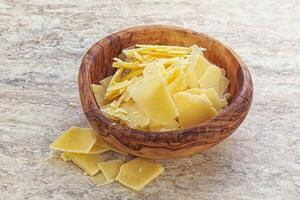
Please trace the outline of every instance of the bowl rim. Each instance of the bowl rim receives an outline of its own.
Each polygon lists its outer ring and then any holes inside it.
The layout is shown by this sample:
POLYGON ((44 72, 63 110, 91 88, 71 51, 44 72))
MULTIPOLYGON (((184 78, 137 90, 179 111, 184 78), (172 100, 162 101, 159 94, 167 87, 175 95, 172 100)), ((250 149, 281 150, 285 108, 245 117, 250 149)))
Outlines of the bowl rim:
MULTIPOLYGON (((141 136, 145 138, 140 142, 143 143, 147 140, 156 141, 158 139, 166 142, 171 145, 174 143, 175 147, 177 143, 183 140, 186 136, 191 134, 197 137, 206 137, 211 128, 210 125, 221 121, 223 126, 230 124, 230 120, 222 121, 222 118, 226 117, 227 114, 231 112, 237 112, 237 116, 242 115, 234 130, 239 126, 246 116, 252 103, 253 85, 250 73, 246 65, 242 60, 230 47, 216 39, 205 34, 193 31, 189 29, 174 26, 164 25, 144 25, 142 26, 136 26, 125 29, 122 30, 109 35, 103 38, 90 47, 84 55, 80 67, 78 77, 78 83, 81 102, 83 110, 89 122, 94 126, 89 119, 93 118, 99 121, 98 123, 104 123, 106 128, 116 128, 126 133, 126 137, 139 141, 141 136), (111 38, 119 37, 120 34, 133 32, 148 29, 152 29, 157 28, 169 29, 187 32, 208 38, 208 39, 221 45, 231 54, 239 65, 239 67, 243 76, 241 82, 238 87, 236 94, 231 100, 231 102, 228 107, 221 111, 218 115, 211 119, 191 127, 174 130, 157 132, 137 130, 112 120, 105 116, 101 111, 96 102, 90 86, 92 83, 90 75, 90 68, 93 62, 95 55, 92 50, 99 49, 99 44, 111 38)), ((114 135, 115 138, 119 140, 117 136, 111 130, 110 134, 114 135)))

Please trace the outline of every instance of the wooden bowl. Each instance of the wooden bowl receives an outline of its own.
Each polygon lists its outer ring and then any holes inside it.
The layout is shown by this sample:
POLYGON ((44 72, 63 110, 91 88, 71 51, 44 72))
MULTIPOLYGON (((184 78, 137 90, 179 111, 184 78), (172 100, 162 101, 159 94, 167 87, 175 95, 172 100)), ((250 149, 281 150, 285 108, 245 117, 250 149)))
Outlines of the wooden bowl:
POLYGON ((136 156, 157 159, 164 159, 187 156, 201 152, 221 142, 235 131, 245 118, 251 105, 253 87, 250 74, 245 64, 237 54, 230 48, 226 45, 207 35, 182 28, 170 26, 156 25, 150 25, 146 26, 140 26, 126 29, 103 38, 91 47, 84 56, 80 67, 78 80, 80 96, 83 110, 92 127, 110 143, 120 150, 136 156), (124 125, 115 122, 106 117, 99 109, 97 105, 90 87, 92 83, 97 83, 102 79, 113 74, 114 70, 112 67, 112 58, 118 56, 122 50, 136 44, 158 44, 167 45, 190 46, 194 44, 206 48, 205 57, 213 63, 223 68, 227 71, 227 76, 231 82, 229 87, 229 91, 232 96, 229 100, 229 106, 218 115, 212 119, 192 127, 173 131, 163 132, 147 132, 133 129, 124 125))

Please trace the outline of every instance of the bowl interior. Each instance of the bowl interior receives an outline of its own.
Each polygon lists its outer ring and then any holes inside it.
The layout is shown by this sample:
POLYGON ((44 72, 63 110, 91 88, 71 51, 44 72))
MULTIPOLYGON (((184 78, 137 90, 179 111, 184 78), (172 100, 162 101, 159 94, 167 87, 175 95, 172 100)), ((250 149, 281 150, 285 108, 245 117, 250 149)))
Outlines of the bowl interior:
POLYGON ((152 44, 171 45, 184 46, 188 47, 195 44, 206 49, 204 53, 206 58, 212 63, 217 65, 225 69, 227 73, 226 77, 230 79, 229 91, 231 95, 229 102, 234 98, 237 93, 238 88, 241 83, 241 78, 244 76, 239 76, 240 70, 239 64, 230 51, 219 42, 203 34, 196 33, 191 31, 189 32, 178 29, 169 28, 161 29, 148 27, 150 28, 146 28, 133 30, 134 34, 130 32, 123 34, 117 33, 101 40, 101 50, 101 54, 94 55, 94 57, 91 68, 91 79, 92 83, 98 83, 102 79, 113 74, 115 70, 112 67, 112 59, 120 54, 122 50, 136 44, 152 44))

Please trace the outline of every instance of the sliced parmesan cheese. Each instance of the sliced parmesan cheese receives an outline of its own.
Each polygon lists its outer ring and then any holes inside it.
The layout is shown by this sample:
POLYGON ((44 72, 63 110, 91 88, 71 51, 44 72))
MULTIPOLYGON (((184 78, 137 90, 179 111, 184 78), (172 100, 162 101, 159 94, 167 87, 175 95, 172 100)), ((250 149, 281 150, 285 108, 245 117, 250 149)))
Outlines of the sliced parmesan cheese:
POLYGON ((98 82, 103 86, 103 87, 105 90, 106 91, 109 85, 111 80, 112 80, 112 76, 109 76, 105 78, 98 82))
POLYGON ((125 186, 135 190, 140 190, 142 189, 154 179, 160 175, 164 170, 162 166, 158 164, 154 161, 149 159, 140 158, 136 158, 126 163, 121 166, 120 171, 116 179, 122 184, 125 186))
POLYGON ((98 186, 102 186, 111 183, 107 181, 103 173, 100 173, 90 178, 93 183, 98 186))
POLYGON ((102 160, 101 156, 96 154, 92 155, 93 154, 82 154, 66 152, 66 156, 69 158, 77 165, 82 169, 89 175, 92 176, 98 173, 100 170, 97 165, 97 163, 101 162, 102 160))
POLYGON ((64 152, 60 154, 62 155, 61 156, 62 160, 66 162, 71 161, 71 159, 67 157, 65 152, 64 152))
POLYGON ((194 95, 187 92, 181 92, 174 94, 173 97, 179 113, 178 118, 180 126, 186 128, 184 127, 189 127, 197 124, 207 120, 215 116, 217 113, 216 109, 213 106, 212 102, 208 99, 206 95, 203 94, 199 95, 194 95))
POLYGON ((174 118, 173 120, 168 122, 168 123, 163 125, 155 123, 154 121, 151 121, 149 128, 150 131, 158 132, 163 131, 170 131, 175 130, 179 128, 179 124, 174 118))
POLYGON ((88 153, 92 148, 96 142, 97 139, 94 134, 92 129, 88 128, 71 127, 67 130, 52 143, 49 145, 50 149, 60 151, 78 153, 88 153))
POLYGON ((164 75, 166 72, 165 68, 163 64, 158 62, 153 62, 148 64, 147 64, 143 71, 143 74, 146 78, 146 76, 150 76, 159 74, 164 75))
POLYGON ((104 102, 104 100, 105 90, 103 86, 101 85, 92 84, 92 90, 96 101, 98 106, 102 106, 104 102))
POLYGON ((150 123, 150 118, 141 111, 135 103, 127 103, 123 104, 122 107, 120 107, 127 111, 127 117, 128 121, 125 122, 129 127, 137 129, 144 129, 148 127, 150 123))
POLYGON ((120 160, 109 160, 111 161, 103 162, 98 163, 98 167, 99 167, 101 171, 104 175, 107 181, 107 182, 111 183, 111 182, 115 181, 116 178, 120 170, 120 168, 123 162, 120 160))
POLYGON ((227 106, 227 101, 225 97, 219 97, 219 96, 213 88, 205 89, 193 88, 186 91, 187 92, 191 94, 199 95, 201 94, 205 94, 208 98, 213 104, 214 108, 219 112, 220 110, 226 106, 227 106))
POLYGON ((141 110, 144 113, 150 118, 160 124, 164 124, 173 119, 178 115, 177 111, 173 100, 161 75, 157 75, 155 76, 151 76, 145 77, 134 84, 128 88, 129 93, 132 98, 137 105, 141 110))
POLYGON ((113 102, 111 103, 106 106, 101 108, 100 110, 106 115, 110 118, 116 120, 128 121, 127 116, 127 111, 119 107, 118 106, 116 103, 117 102, 113 102))
POLYGON ((215 90, 219 95, 221 91, 220 84, 221 86, 221 80, 223 76, 221 71, 220 68, 214 65, 210 65, 205 72, 201 77, 198 82, 201 88, 211 88, 215 89, 215 90))
POLYGON ((97 143, 96 143, 89 152, 88 154, 98 154, 103 153, 110 150, 111 149, 107 148, 97 145, 97 143))

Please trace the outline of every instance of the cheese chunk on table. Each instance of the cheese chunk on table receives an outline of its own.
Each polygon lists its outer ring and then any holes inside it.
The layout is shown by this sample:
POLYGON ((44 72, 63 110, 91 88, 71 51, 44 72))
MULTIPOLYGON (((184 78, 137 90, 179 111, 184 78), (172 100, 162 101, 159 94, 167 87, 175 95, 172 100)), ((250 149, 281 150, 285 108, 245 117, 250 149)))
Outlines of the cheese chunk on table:
POLYGON ((96 142, 97 140, 92 129, 88 128, 71 127, 67 130, 52 143, 49 145, 50 149, 55 150, 67 152, 80 153, 89 153, 92 148, 96 142))
POLYGON ((65 155, 70 159, 77 165, 82 169, 89 175, 92 176, 98 173, 100 170, 97 165, 97 163, 101 162, 102 160, 101 156, 96 154, 82 154, 66 152, 65 155))
POLYGON ((120 169, 121 166, 123 162, 120 160, 109 160, 111 161, 102 162, 98 163, 98 166, 105 177, 107 181, 107 182, 111 183, 111 182, 115 181, 116 178, 119 173, 120 169))
POLYGON ((103 173, 100 173, 90 178, 92 182, 98 186, 102 186, 111 183, 107 181, 103 173))
POLYGON ((122 184, 125 186, 135 190, 140 190, 142 189, 154 179, 160 175, 164 170, 162 166, 158 164, 154 161, 149 159, 140 158, 136 158, 126 163, 121 166, 120 171, 116 179, 122 184))

